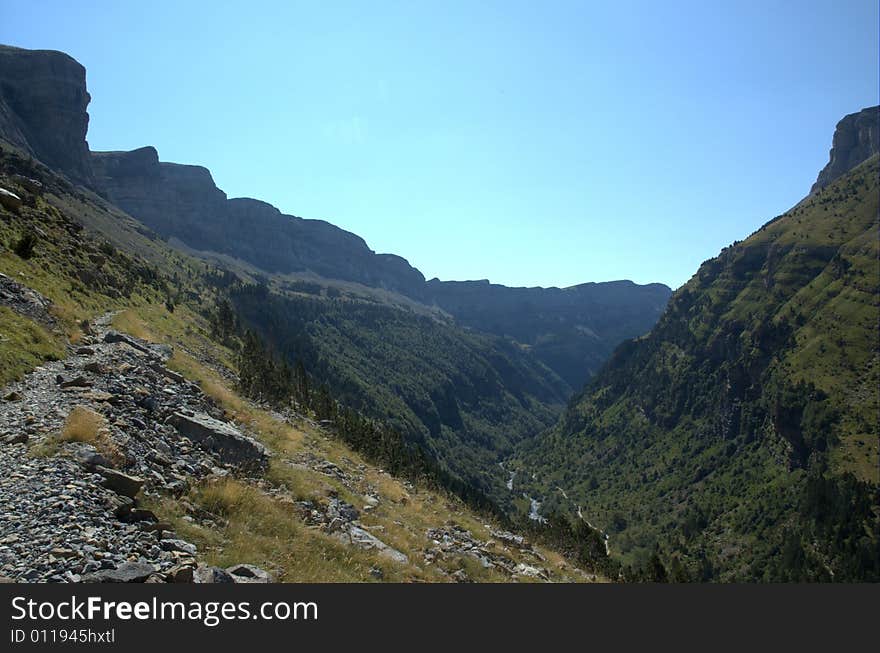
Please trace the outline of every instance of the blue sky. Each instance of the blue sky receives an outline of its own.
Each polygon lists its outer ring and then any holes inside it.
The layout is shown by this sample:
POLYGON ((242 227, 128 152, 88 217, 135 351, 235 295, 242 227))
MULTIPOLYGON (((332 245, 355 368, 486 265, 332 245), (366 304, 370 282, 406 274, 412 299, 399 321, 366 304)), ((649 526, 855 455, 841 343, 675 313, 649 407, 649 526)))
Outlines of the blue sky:
POLYGON ((724 2, 288 2, 52 2, 3 3, 0 42, 24 47, 65 50, 87 67, 91 95, 89 141, 94 151, 156 145, 163 160, 206 165, 228 195, 261 198, 296 216, 326 219, 363 237, 374 250, 402 255, 431 279, 488 279, 509 285, 562 285, 623 278, 679 286, 709 257, 799 201, 827 160, 834 125, 843 115, 878 103, 878 4, 875 0, 724 2))

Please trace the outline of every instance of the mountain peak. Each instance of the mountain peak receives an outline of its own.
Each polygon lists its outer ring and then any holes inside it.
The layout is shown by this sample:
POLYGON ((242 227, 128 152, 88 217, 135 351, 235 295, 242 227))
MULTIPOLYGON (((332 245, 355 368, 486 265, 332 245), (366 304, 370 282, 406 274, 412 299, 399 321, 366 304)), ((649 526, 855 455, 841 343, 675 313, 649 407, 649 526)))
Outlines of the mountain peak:
POLYGON ((838 122, 834 134, 828 163, 819 174, 816 182, 811 189, 811 193, 818 191, 871 157, 880 152, 880 106, 874 106, 846 116, 838 122))

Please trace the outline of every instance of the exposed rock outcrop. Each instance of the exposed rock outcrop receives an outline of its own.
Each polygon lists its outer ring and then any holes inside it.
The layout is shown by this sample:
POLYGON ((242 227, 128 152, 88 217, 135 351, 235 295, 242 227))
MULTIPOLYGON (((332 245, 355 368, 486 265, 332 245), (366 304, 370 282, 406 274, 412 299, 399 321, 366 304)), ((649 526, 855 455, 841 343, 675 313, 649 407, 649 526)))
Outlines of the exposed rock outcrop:
POLYGON ((242 434, 236 427, 227 422, 222 422, 202 413, 187 414, 183 412, 176 412, 167 420, 183 435, 216 453, 226 462, 251 468, 263 468, 268 462, 268 450, 255 440, 242 434))
POLYGON ((443 281, 434 278, 426 284, 429 299, 454 316, 460 325, 503 337, 510 337, 530 347, 531 353, 558 374, 573 389, 579 389, 601 365, 621 341, 641 335, 648 332, 662 313, 672 292, 663 284, 639 285, 626 280, 597 283, 587 283, 565 288, 511 287, 480 281, 443 281))
POLYGON ((375 287, 383 287, 417 297, 423 295, 424 277, 399 256, 374 254, 361 238, 324 221, 306 219, 284 214, 268 203, 248 198, 227 199, 226 194, 216 187, 209 171, 202 167, 160 162, 156 150, 149 146, 129 152, 92 152, 96 188, 108 199, 166 238, 177 238, 193 249, 223 254, 244 260, 263 270, 284 273, 310 272, 322 277, 352 281, 375 287))
POLYGON ((20 314, 35 320, 50 328, 55 326, 56 321, 49 311, 51 303, 46 297, 1 273, 0 274, 0 305, 8 307, 20 314))
POLYGON ((110 201, 165 237, 176 237, 195 249, 214 249, 201 244, 213 245, 215 239, 210 232, 210 226, 222 224, 226 195, 217 188, 209 171, 203 167, 160 162, 156 148, 144 147, 128 152, 93 152, 91 156, 96 188, 110 201))
POLYGON ((66 54, 55 51, 22 49, 8 46, 0 46, 0 136, 51 167, 61 171, 80 183, 91 183, 91 167, 86 136, 89 117, 86 111, 90 98, 86 88, 86 68, 66 54))
POLYGON ((880 106, 874 106, 846 116, 838 122, 833 137, 829 163, 820 172, 816 182, 811 189, 811 194, 823 188, 871 157, 880 153, 880 106))

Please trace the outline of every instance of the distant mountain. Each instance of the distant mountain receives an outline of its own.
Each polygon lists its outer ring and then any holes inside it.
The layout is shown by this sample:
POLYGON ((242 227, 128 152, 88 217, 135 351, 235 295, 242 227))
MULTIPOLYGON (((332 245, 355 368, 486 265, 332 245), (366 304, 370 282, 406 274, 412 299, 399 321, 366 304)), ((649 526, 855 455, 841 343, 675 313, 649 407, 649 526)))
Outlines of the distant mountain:
POLYGON ((424 277, 399 256, 375 254, 360 237, 320 220, 309 220, 283 214, 266 202, 245 198, 228 200, 225 193, 217 188, 209 171, 203 167, 160 162, 155 148, 145 147, 131 152, 95 152, 91 154, 96 189, 106 198, 166 238, 178 238, 194 249, 226 254, 243 260, 267 272, 285 274, 309 271, 322 277, 357 282, 369 286, 383 288, 419 298, 423 291, 424 277))
POLYGON ((878 108, 845 117, 837 127, 829 166, 822 171, 810 197, 703 264, 691 280, 675 293, 662 317, 647 336, 622 343, 592 382, 571 402, 560 424, 543 437, 527 442, 519 462, 525 470, 524 491, 545 497, 545 510, 578 508, 586 520, 610 534, 610 549, 632 565, 648 565, 652 556, 664 560, 672 578, 704 580, 880 580, 880 515, 878 499, 880 380, 880 272, 878 268, 878 108))
POLYGON ((515 340, 574 388, 580 387, 620 341, 646 332, 654 324, 672 291, 661 283, 641 286, 628 282, 592 283, 566 288, 512 288, 481 282, 426 282, 423 274, 398 255, 374 253, 362 238, 324 221, 285 215, 268 203, 248 198, 229 199, 215 184, 210 171, 203 167, 162 162, 153 146, 126 152, 90 152, 86 140, 88 95, 83 67, 66 54, 0 46, 0 137, 74 181, 92 189, 168 241, 183 243, 191 252, 222 255, 245 262, 267 274, 290 275, 328 286, 340 281, 399 295, 431 309, 441 308, 464 327, 515 340))
POLYGON ((434 279, 427 283, 430 299, 455 317, 459 324, 483 332, 510 338, 528 347, 530 352, 556 373, 573 388, 580 388, 608 357, 618 342, 646 333, 657 320, 665 307, 672 291, 663 284, 636 285, 630 281, 583 284, 566 288, 513 288, 482 281, 441 281, 434 279))

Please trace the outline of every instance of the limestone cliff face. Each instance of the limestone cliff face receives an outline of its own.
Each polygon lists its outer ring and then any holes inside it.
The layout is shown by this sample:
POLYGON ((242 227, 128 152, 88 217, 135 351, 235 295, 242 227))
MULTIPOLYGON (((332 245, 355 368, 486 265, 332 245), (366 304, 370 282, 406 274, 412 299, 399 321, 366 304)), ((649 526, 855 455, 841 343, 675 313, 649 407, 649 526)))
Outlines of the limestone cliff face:
POLYGON ((90 98, 86 89, 85 68, 68 55, 57 51, 28 50, 0 45, 0 137, 19 147, 50 167, 61 171, 79 183, 90 183, 91 171, 86 136, 89 117, 86 111, 90 98))
POLYGON ((820 172, 816 182, 811 189, 812 193, 826 186, 880 151, 880 106, 874 106, 846 116, 838 122, 833 137, 829 163, 820 172))
POLYGON ((211 235, 211 222, 224 211, 227 196, 216 187, 209 171, 202 167, 160 162, 155 147, 145 147, 129 152, 91 152, 95 188, 109 200, 165 237, 176 237, 197 249, 202 239, 211 235))
POLYGON ((323 277, 357 282, 374 287, 383 287, 412 296, 421 296, 425 278, 400 257, 375 254, 360 237, 321 220, 310 220, 284 214, 268 203, 248 198, 228 199, 223 191, 217 188, 208 170, 202 167, 160 162, 156 150, 150 146, 129 152, 92 152, 95 188, 109 200, 165 237, 176 237, 194 249, 217 252, 241 259, 269 272, 312 272, 323 277))
POLYGON ((619 281, 583 284, 566 288, 518 288, 489 283, 485 280, 460 282, 432 280, 427 283, 429 299, 451 314, 464 326, 504 337, 511 337, 530 348, 531 353, 553 370, 574 389, 582 387, 622 340, 632 338, 648 332, 662 313, 671 294, 671 289, 662 284, 637 285, 630 281, 619 281))

